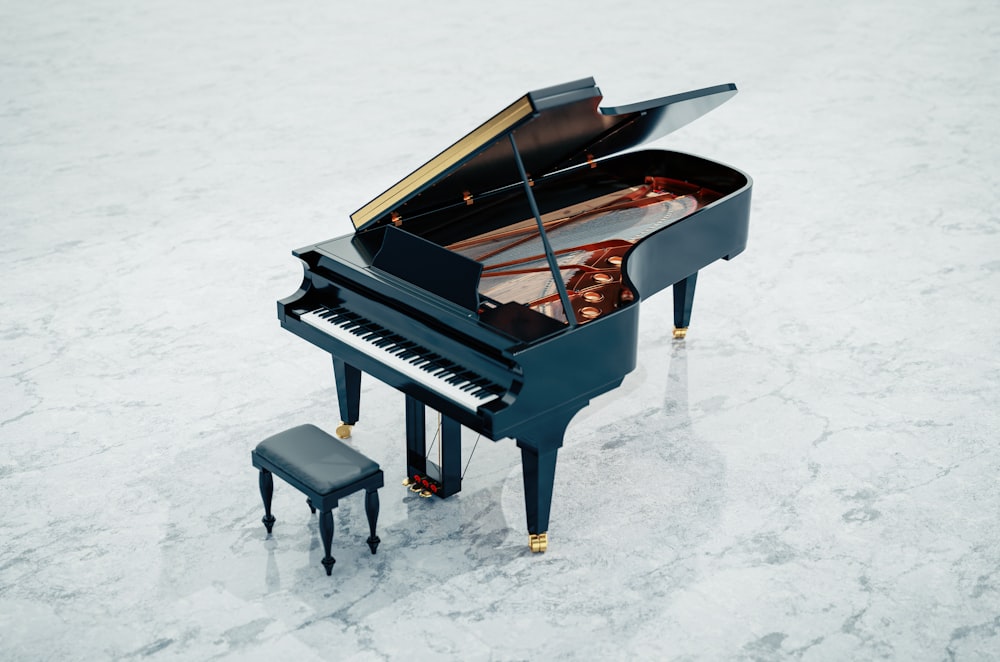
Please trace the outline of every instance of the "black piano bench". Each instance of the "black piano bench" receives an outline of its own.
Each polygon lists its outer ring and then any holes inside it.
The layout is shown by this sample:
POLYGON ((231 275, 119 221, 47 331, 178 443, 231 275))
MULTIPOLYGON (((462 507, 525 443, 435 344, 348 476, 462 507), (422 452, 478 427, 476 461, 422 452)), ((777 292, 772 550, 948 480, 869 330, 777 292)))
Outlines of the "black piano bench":
POLYGON ((265 511, 262 521, 270 535, 275 521, 271 511, 273 484, 273 473, 306 495, 311 512, 320 511, 319 525, 325 553, 322 563, 330 576, 335 560, 330 554, 334 527, 332 510, 337 507, 339 499, 362 489, 366 490, 365 507, 371 535, 367 540, 371 553, 375 554, 380 540, 376 534, 376 525, 379 508, 378 489, 384 485, 383 473, 377 463, 314 425, 306 424, 289 429, 265 439, 251 453, 253 466, 260 469, 259 485, 265 511))

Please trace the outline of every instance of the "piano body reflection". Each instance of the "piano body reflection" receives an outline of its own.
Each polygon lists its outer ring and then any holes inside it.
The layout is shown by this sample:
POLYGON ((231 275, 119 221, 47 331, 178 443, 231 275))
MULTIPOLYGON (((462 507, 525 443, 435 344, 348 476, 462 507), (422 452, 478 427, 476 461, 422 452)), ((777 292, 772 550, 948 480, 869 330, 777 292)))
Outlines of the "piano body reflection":
POLYGON ((463 425, 493 440, 513 438, 521 451, 529 545, 533 552, 545 552, 557 453, 570 419, 596 396, 617 387, 636 364, 639 302, 673 284, 675 338, 682 338, 688 326, 698 270, 720 258, 729 259, 743 251, 747 240, 751 180, 738 170, 695 156, 660 149, 619 153, 662 136, 708 112, 737 93, 734 85, 723 85, 617 108, 600 108, 601 93, 590 78, 528 93, 353 214, 355 232, 294 251, 306 270, 300 290, 277 304, 282 326, 332 354, 344 437, 360 417, 360 373, 368 373, 406 394, 407 482, 424 495, 448 496, 460 490, 460 432, 463 425), (425 435, 425 405, 441 414, 438 463, 427 460, 425 435))

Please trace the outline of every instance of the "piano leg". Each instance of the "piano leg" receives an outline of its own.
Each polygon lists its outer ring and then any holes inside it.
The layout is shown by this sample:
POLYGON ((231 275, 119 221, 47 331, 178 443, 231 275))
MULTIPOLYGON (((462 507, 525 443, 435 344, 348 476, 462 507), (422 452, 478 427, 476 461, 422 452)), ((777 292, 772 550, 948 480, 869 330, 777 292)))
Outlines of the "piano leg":
POLYGON ((522 453, 522 467, 525 495, 525 502, 529 539, 529 547, 532 552, 545 552, 547 548, 547 534, 554 481, 554 475, 558 449, 561 444, 561 439, 556 443, 549 442, 538 445, 518 439, 517 443, 522 453))
POLYGON ((673 285, 674 326, 673 335, 674 339, 685 339, 690 320, 697 278, 697 271, 683 280, 673 285))
POLYGON ((333 356, 333 362, 340 413, 342 421, 341 425, 337 427, 336 432, 337 437, 345 439, 351 436, 352 427, 357 421, 359 417, 361 372, 358 368, 352 366, 333 356))

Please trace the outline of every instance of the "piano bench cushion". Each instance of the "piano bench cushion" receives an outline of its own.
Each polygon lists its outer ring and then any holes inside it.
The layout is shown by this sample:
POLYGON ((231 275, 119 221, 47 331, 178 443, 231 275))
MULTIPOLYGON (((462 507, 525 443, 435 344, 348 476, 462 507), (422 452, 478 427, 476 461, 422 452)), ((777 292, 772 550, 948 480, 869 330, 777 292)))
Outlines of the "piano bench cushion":
POLYGON ((305 424, 284 431, 267 438, 256 447, 256 453, 274 466, 278 473, 295 479, 322 495, 342 489, 379 472, 380 468, 376 462, 313 425, 305 424))

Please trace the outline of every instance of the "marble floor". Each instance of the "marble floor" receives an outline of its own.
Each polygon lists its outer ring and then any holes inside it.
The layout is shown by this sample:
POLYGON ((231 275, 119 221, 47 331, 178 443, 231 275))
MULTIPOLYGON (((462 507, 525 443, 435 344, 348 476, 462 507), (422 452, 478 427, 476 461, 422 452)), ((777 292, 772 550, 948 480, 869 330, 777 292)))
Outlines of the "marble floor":
POLYGON ((632 2, 349 3, 0 1, 0 570, 0 660, 386 660, 434 658, 440 660, 1000 660, 1000 213, 1000 4, 978 0, 656 4, 632 2), (317 523, 295 492, 278 483, 274 536, 266 537, 249 450, 263 437, 296 423, 338 424, 329 356, 279 327, 274 301, 295 292, 302 275, 291 249, 350 232, 349 214, 525 91, 590 75, 598 79, 609 107, 731 81, 742 91, 724 106, 654 145, 733 164, 755 178, 749 247, 739 258, 703 270, 689 338, 672 341, 669 293, 642 302, 638 369, 572 420, 558 464, 548 553, 531 556, 526 545, 519 454, 512 441, 465 441, 463 491, 446 501, 420 499, 403 488, 403 399, 367 376, 353 443, 385 468, 378 555, 367 553, 362 498, 347 499, 336 513, 334 576, 323 575, 317 523))

